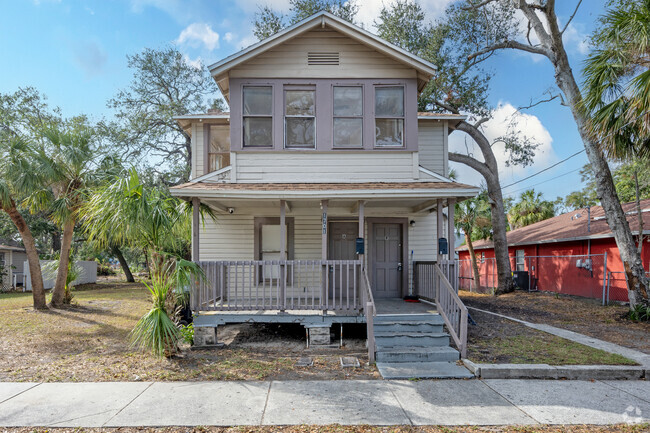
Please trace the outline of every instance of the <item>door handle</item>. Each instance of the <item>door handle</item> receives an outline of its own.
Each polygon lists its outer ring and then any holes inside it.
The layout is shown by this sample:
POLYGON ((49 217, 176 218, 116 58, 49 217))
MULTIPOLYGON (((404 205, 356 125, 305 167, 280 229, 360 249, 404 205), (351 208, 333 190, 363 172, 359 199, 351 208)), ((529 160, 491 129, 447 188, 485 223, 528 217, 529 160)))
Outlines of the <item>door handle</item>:
POLYGON ((398 271, 402 271, 403 269, 402 263, 400 263, 402 262, 398 263, 397 269, 398 271))

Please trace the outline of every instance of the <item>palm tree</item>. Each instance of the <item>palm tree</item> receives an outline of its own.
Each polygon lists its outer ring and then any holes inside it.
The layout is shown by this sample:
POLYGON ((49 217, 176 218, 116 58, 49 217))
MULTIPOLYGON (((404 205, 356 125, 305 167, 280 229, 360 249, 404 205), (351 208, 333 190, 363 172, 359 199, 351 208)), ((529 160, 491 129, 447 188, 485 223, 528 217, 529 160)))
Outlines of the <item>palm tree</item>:
POLYGON ((470 256, 473 275, 475 283, 474 287, 477 289, 480 287, 480 276, 476 256, 473 245, 473 241, 482 239, 486 239, 490 236, 491 222, 491 217, 490 206, 486 199, 486 193, 482 192, 479 196, 456 204, 455 209, 455 225, 458 232, 462 232, 465 236, 470 256))
POLYGON ((520 201, 514 204, 510 209, 508 213, 508 220, 512 230, 517 229, 555 216, 555 206, 553 202, 542 199, 542 194, 531 189, 523 192, 520 197, 520 201))
POLYGON ((52 220, 63 228, 63 232, 58 271, 49 306, 57 308, 64 304, 66 283, 75 226, 79 217, 79 211, 86 198, 89 189, 101 176, 102 154, 93 143, 93 130, 85 125, 84 119, 77 119, 68 125, 44 131, 45 143, 37 151, 34 157, 35 177, 43 187, 29 196, 26 201, 32 211, 49 210, 52 220))
POLYGON ((37 186, 32 183, 33 168, 30 163, 32 148, 28 142, 18 137, 0 139, 0 158, 3 162, 0 166, 0 209, 6 212, 16 227, 20 235, 27 254, 30 272, 34 309, 41 310, 47 307, 39 256, 31 230, 19 210, 18 204, 23 196, 37 186))

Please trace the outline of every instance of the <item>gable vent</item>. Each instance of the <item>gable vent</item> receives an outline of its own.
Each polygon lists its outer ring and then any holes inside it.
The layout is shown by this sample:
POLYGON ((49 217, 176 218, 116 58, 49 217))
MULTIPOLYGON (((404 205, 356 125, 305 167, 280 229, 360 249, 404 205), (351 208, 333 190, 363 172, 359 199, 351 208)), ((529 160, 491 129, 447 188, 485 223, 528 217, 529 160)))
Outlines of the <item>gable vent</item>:
POLYGON ((315 65, 313 66, 322 65, 328 65, 335 66, 339 65, 339 52, 308 52, 308 65, 315 65))

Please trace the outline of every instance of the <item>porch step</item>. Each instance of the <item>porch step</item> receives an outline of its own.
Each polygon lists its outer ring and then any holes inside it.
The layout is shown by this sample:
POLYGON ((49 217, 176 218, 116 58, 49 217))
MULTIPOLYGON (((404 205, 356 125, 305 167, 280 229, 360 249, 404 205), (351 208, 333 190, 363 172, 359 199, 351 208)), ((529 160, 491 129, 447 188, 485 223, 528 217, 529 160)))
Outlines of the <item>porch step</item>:
POLYGON ((377 314, 374 318, 374 323, 376 324, 390 322, 397 322, 401 323, 414 322, 424 322, 443 325, 444 321, 439 314, 425 313, 421 313, 417 314, 377 314))
POLYGON ((378 363, 402 363, 425 362, 454 362, 460 360, 460 355, 458 351, 449 346, 439 346, 437 347, 385 347, 377 350, 376 355, 376 359, 378 363))
POLYGON ((376 332, 392 331, 397 332, 418 332, 441 333, 443 332, 443 324, 439 324, 432 321, 413 321, 404 320, 400 321, 386 321, 373 324, 376 332))
POLYGON ((384 379, 411 379, 415 378, 434 379, 462 379, 475 377, 464 367, 460 366, 453 362, 409 362, 403 363, 381 362, 377 362, 377 368, 384 379))
POLYGON ((394 331, 390 332, 384 331, 375 332, 375 339, 378 351, 379 350, 386 347, 419 347, 442 346, 449 346, 449 335, 445 333, 415 332, 404 332, 394 331))

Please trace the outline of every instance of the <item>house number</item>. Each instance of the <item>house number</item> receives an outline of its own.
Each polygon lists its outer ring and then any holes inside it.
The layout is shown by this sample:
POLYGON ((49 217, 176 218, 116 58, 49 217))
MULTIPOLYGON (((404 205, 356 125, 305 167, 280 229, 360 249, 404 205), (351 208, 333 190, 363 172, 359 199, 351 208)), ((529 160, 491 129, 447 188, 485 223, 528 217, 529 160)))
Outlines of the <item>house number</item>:
POLYGON ((322 217, 322 232, 323 234, 327 234, 327 212, 323 212, 322 217))

